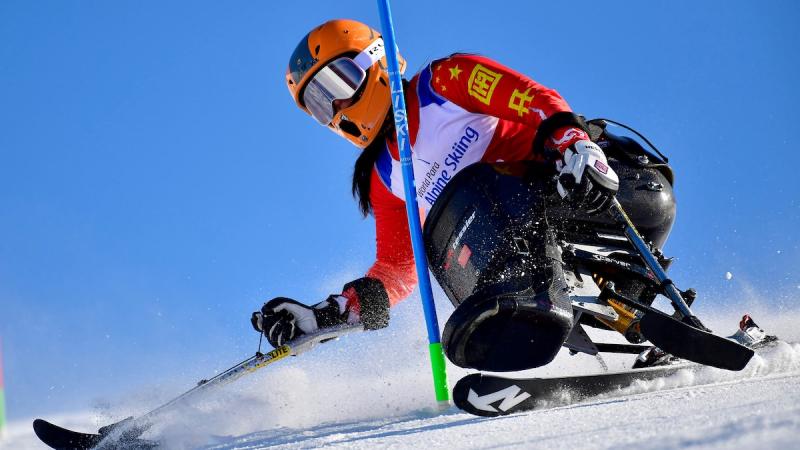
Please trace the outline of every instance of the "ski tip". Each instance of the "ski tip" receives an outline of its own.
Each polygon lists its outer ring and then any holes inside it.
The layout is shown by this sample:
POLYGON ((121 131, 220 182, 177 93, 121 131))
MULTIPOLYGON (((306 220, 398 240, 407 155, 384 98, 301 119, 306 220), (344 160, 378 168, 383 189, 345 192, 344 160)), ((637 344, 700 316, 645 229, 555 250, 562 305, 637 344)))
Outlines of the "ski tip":
POLYGON ((58 449, 74 449, 79 450, 90 449, 96 447, 102 439, 101 435, 83 433, 74 431, 60 427, 42 419, 37 419, 33 421, 33 428, 36 435, 44 444, 51 448, 58 449))
POLYGON ((62 429, 62 428, 50 422, 43 419, 38 418, 33 421, 32 425, 35 433, 39 435, 50 430, 57 429, 62 429))
POLYGON ((33 421, 32 426, 35 434, 41 439, 45 436, 49 434, 51 430, 57 429, 61 428, 43 419, 38 418, 33 421))
POLYGON ((53 425, 42 419, 38 418, 33 421, 32 425, 35 432, 38 430, 40 430, 44 427, 51 426, 49 425, 53 425))

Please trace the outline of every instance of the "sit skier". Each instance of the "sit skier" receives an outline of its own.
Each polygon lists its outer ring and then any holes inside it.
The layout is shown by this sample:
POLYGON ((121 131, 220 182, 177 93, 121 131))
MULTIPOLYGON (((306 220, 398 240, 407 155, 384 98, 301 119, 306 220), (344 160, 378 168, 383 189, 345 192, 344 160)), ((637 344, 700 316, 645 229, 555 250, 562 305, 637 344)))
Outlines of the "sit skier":
MULTIPOLYGON (((584 223, 604 223, 598 219, 620 189, 618 177, 600 147, 591 140, 585 123, 558 93, 484 56, 455 54, 430 63, 404 84, 419 206, 427 211, 424 234, 432 271, 456 308, 444 330, 442 344, 449 359, 459 366, 494 371, 527 369, 549 363, 561 347, 573 322, 555 232, 572 217, 590 218, 584 223), (502 350, 510 345, 526 350, 509 355, 502 350), (546 199, 556 197, 557 205, 546 199)), ((363 150, 355 163, 352 187, 363 215, 373 214, 376 223, 377 259, 365 276, 346 284, 340 292, 311 307, 283 296, 271 300, 252 316, 252 325, 276 347, 300 335, 336 325, 361 323, 367 331, 387 327, 390 308, 411 294, 417 282, 405 209, 402 179, 392 113, 385 49, 379 32, 353 20, 331 20, 314 29, 303 38, 291 56, 285 80, 296 105, 326 127, 363 150)), ((643 207, 644 217, 653 215, 650 240, 662 245, 672 225, 674 205, 669 188, 656 209, 643 207)), ((635 209, 653 199, 638 196, 629 206, 635 209)), ((401 71, 406 62, 399 57, 401 71)))

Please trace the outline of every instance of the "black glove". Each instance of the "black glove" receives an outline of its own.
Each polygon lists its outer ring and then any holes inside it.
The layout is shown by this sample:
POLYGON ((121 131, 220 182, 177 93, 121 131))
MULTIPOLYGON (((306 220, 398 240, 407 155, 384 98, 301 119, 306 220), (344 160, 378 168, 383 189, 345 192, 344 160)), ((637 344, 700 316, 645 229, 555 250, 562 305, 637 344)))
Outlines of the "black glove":
POLYGON ((619 180, 617 175, 609 165, 603 151, 594 142, 587 140, 580 140, 568 148, 564 155, 564 160, 560 163, 557 189, 562 198, 585 210, 590 214, 595 214, 606 210, 610 205, 619 188, 619 180))
POLYGON ((277 297, 264 304, 260 311, 252 312, 251 323, 256 331, 264 334, 271 345, 276 348, 295 338, 304 334, 316 332, 321 328, 325 328, 343 324, 347 322, 348 313, 340 304, 339 297, 333 295, 324 301, 312 307, 284 297, 277 297))

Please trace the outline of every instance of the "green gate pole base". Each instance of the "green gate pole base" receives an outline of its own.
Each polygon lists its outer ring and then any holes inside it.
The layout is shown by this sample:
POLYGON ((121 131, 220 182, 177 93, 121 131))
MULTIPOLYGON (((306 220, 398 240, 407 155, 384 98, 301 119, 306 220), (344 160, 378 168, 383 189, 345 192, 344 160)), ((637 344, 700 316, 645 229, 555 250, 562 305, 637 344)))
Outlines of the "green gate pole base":
POLYGON ((431 365, 434 381, 435 394, 439 410, 447 409, 451 406, 450 401, 450 395, 447 383, 445 359, 441 343, 433 343, 429 345, 431 365))

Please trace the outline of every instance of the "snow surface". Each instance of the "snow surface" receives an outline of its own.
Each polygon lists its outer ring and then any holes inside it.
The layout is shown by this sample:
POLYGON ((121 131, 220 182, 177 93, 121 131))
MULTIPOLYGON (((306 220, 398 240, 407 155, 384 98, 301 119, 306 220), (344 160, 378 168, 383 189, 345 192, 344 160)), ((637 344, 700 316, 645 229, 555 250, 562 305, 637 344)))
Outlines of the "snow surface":
MULTIPOLYGON (((389 330, 350 336, 246 378, 176 412, 144 437, 158 438, 170 449, 233 449, 337 447, 342 448, 688 448, 800 448, 800 344, 781 344, 756 356, 741 373, 708 368, 641 383, 612 394, 571 405, 495 418, 478 418, 453 409, 441 412, 431 409, 432 391, 424 337, 413 306, 400 311, 389 330)), ((44 418, 69 428, 88 431, 130 415, 140 414, 186 389, 176 385, 154 385, 126 395, 126 401, 109 399, 110 408, 44 418)), ((570 356, 563 351, 552 364, 525 374, 543 376, 598 372, 604 370, 600 361, 587 355, 570 356)), ((765 329, 791 342, 800 341, 795 325, 800 313, 784 312, 771 320, 766 314, 754 316, 765 329)), ((32 434, 30 421, 18 421, 10 424, 7 438, 0 447, 12 449, 45 448, 32 434)), ((734 330, 739 316, 729 315, 707 323, 721 332, 734 330)), ((607 357, 604 362, 611 370, 623 369, 631 364, 631 356, 607 357)), ((468 372, 451 366, 447 369, 451 385, 468 372)), ((593 337, 615 341, 614 333, 592 332, 593 337)))

